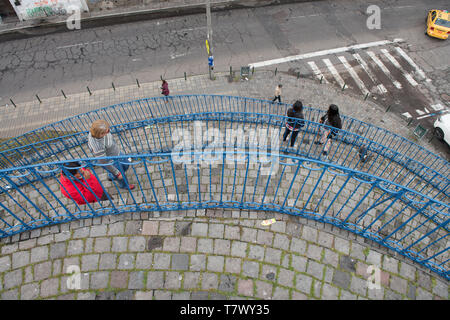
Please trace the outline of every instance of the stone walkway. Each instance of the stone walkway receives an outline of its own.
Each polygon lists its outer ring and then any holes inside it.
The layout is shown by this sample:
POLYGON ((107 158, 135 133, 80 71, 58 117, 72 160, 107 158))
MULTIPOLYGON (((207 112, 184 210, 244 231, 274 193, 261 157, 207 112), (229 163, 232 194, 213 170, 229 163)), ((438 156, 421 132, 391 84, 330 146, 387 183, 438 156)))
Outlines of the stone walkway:
POLYGON ((352 235, 337 229, 300 218, 290 216, 259 212, 217 210, 131 214, 89 219, 24 233, 1 241, 0 272, 0 299, 138 299, 196 299, 291 299, 295 300, 316 299, 448 299, 448 283, 419 269, 400 258, 392 256, 382 249, 377 249, 352 235), (377 266, 379 270, 380 288, 368 288, 368 266, 377 266), (267 218, 275 218, 277 222, 264 228, 260 223, 267 218), (71 280, 80 275, 80 286, 76 289, 76 281, 71 280), (68 268, 79 272, 69 277, 68 268))

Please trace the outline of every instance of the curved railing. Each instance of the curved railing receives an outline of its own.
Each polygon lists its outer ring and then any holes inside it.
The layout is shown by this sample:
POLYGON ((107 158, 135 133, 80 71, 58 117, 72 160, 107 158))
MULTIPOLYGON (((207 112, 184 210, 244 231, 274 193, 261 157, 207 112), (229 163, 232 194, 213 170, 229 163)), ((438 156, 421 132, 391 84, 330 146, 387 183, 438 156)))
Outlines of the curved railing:
POLYGON ((276 153, 276 150, 266 151, 228 151, 212 146, 200 151, 185 152, 181 150, 163 154, 131 155, 107 158, 115 163, 127 163, 131 158, 131 168, 125 174, 137 187, 133 190, 119 188, 115 181, 108 181, 99 159, 81 159, 82 166, 90 169, 100 182, 101 186, 108 194, 105 201, 100 201, 81 205, 61 195, 59 175, 66 162, 56 162, 0 171, 0 209, 0 237, 5 237, 25 231, 78 219, 130 212, 153 211, 169 211, 216 208, 233 208, 245 210, 265 210, 300 216, 334 225, 374 241, 401 254, 449 279, 449 252, 447 227, 450 220, 449 206, 408 188, 369 174, 346 168, 335 164, 276 153), (35 182, 29 183, 32 178, 35 182))
MULTIPOLYGON (((164 98, 159 97, 136 100, 102 108, 83 114, 71 117, 28 132, 18 137, 0 143, 0 150, 8 150, 20 146, 28 145, 37 141, 51 139, 56 136, 89 130, 90 124, 96 119, 104 119, 113 124, 127 123, 147 119, 206 112, 242 112, 280 115, 285 116, 288 104, 275 104, 270 101, 266 100, 232 96, 214 95, 179 95, 170 97, 170 103, 165 103, 164 98)), ((355 133, 374 142, 387 147, 420 163, 425 164, 431 169, 446 177, 450 176, 450 166, 449 162, 424 148, 408 140, 389 131, 350 117, 342 115, 343 123, 343 130, 355 133)), ((324 114, 324 110, 310 107, 304 107, 305 119, 312 121, 316 121, 324 114)))
MULTIPOLYGON (((212 112, 179 116, 172 116, 161 118, 155 118, 116 125, 112 126, 111 131, 124 152, 136 154, 158 152, 170 152, 176 146, 172 136, 174 132, 195 128, 189 124, 196 121, 201 121, 205 132, 200 132, 202 139, 207 130, 219 130, 222 137, 230 136, 234 132, 241 131, 242 138, 246 132, 261 130, 271 131, 272 135, 280 142, 286 120, 285 116, 236 112, 212 112), (162 134, 169 131, 170 135, 162 134)), ((338 130, 328 160, 345 167, 352 168, 375 175, 411 188, 421 193, 425 193, 443 202, 448 202, 450 180, 446 177, 418 162, 394 150, 356 134, 342 130, 338 130), (369 161, 362 162, 360 156, 360 148, 365 148, 365 152, 371 156, 369 161)), ((59 161, 90 156, 87 146, 87 131, 74 134, 37 142, 26 146, 22 146, 0 153, 0 159, 12 166, 23 166, 45 161, 59 161)), ((278 146, 282 151, 314 159, 322 159, 323 146, 315 146, 312 142, 320 139, 319 134, 326 126, 311 121, 305 120, 295 148, 287 148, 287 145, 278 146)), ((266 142, 252 144, 257 148, 266 148, 266 142)), ((238 148, 243 148, 248 141, 239 140, 238 148)), ((224 140, 223 144, 231 143, 224 140)))

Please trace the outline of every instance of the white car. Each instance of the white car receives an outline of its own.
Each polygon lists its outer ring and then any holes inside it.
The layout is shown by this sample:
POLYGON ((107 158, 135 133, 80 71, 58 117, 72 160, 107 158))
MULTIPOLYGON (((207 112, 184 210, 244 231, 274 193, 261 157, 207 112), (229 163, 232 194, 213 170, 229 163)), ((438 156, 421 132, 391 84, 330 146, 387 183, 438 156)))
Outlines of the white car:
POLYGON ((439 139, 443 140, 448 144, 450 145, 450 114, 446 114, 441 116, 436 120, 434 124, 435 130, 435 134, 439 139))

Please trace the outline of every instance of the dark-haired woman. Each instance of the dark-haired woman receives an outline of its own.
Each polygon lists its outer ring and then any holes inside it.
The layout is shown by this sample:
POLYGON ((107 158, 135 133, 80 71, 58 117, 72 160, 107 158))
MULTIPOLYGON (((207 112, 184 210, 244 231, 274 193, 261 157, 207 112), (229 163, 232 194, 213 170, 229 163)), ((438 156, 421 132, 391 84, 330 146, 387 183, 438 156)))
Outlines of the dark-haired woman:
POLYGON ((339 113, 339 109, 335 104, 331 104, 328 109, 326 114, 322 117, 321 117, 319 122, 328 126, 333 127, 331 128, 323 128, 324 132, 323 133, 320 141, 314 142, 321 145, 325 143, 325 146, 323 150, 323 155, 327 156, 330 148, 331 147, 332 137, 336 136, 337 132, 335 128, 342 129, 342 122, 339 113))
POLYGON ((290 143, 290 147, 294 147, 295 142, 299 132, 300 128, 304 126, 304 122, 302 120, 304 119, 303 110, 303 105, 301 101, 297 100, 289 110, 288 108, 287 115, 288 118, 286 122, 285 131, 283 137, 283 142, 285 142, 290 133, 291 134, 290 143))

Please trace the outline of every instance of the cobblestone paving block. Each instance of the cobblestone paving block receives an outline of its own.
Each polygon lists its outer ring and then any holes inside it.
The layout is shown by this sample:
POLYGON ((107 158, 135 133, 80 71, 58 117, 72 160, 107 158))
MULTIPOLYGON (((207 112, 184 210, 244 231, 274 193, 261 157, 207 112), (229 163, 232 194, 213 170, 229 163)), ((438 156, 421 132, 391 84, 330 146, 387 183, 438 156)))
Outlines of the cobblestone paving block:
POLYGON ((183 288, 186 290, 194 289, 199 287, 200 279, 200 272, 185 272, 184 275, 183 288))
POLYGON ((213 239, 206 239, 202 238, 197 240, 197 251, 200 253, 213 253, 213 239))
POLYGON ((152 268, 153 254, 151 253, 137 253, 136 259, 136 263, 135 265, 136 269, 150 269, 152 268))
POLYGON ((288 287, 292 287, 294 283, 294 279, 295 273, 292 271, 286 269, 280 268, 278 276, 278 284, 288 287))
POLYGON ((402 300, 402 296, 399 294, 388 289, 386 289, 385 292, 385 300, 402 300))
POLYGON ((107 288, 109 279, 109 272, 102 271, 100 272, 95 272, 91 273, 90 278, 90 289, 103 289, 107 288))
POLYGON ((302 274, 297 274, 296 277, 296 289, 304 293, 309 295, 311 291, 312 282, 313 280, 310 276, 302 274))
POLYGON ((146 238, 141 236, 137 236, 135 237, 131 237, 129 238, 128 249, 130 251, 137 252, 141 252, 145 251, 146 245, 146 238))
POLYGON ((107 225, 95 225, 97 226, 92 226, 90 229, 90 237, 99 237, 106 236, 107 232, 107 225))
POLYGON ((337 253, 326 248, 324 250, 324 254, 322 262, 325 264, 331 265, 332 266, 336 268, 338 267, 339 260, 339 256, 337 253))
POLYGON ((163 246, 163 250, 166 251, 175 252, 179 252, 180 244, 180 238, 178 237, 167 237, 164 239, 163 246))
POLYGON ((237 257, 242 257, 242 258, 246 257, 247 244, 246 242, 236 241, 232 241, 231 246, 231 255, 237 257))
POLYGON ((334 248, 338 251, 347 255, 350 253, 350 243, 348 240, 340 238, 341 237, 335 237, 334 242, 334 248))
POLYGON ((121 269, 133 269, 135 266, 135 254, 130 254, 124 253, 126 254, 120 254, 119 258, 118 267, 116 268, 121 269))
POLYGON ((145 221, 143 222, 142 233, 144 235, 158 235, 159 221, 145 221))
POLYGON ((325 273, 323 281, 328 283, 332 283, 335 269, 331 267, 327 266, 325 268, 325 273))
POLYGON ((19 250, 28 250, 36 246, 37 242, 37 239, 33 238, 35 239, 31 239, 24 241, 19 242, 19 250))
POLYGON ((5 291, 2 293, 1 294, 1 298, 0 300, 18 300, 19 292, 18 294, 18 289, 12 289, 14 290, 5 291))
POLYGON ((289 291, 288 289, 277 286, 273 291, 273 295, 272 299, 275 300, 289 300, 289 291))
POLYGON ((152 300, 153 298, 153 291, 136 291, 135 294, 135 300, 152 300))
POLYGON ((218 239, 214 239, 214 254, 227 255, 231 254, 230 253, 230 247, 231 245, 230 240, 218 239))
POLYGON ((93 271, 98 269, 99 258, 99 254, 93 254, 89 255, 83 255, 81 258, 81 271, 93 271))
POLYGON ((292 255, 291 265, 293 269, 299 272, 306 272, 306 267, 308 259, 307 258, 302 256, 292 255))
POLYGON ((43 281, 42 282, 40 286, 40 296, 44 298, 47 297, 58 294, 59 280, 58 278, 53 278, 51 279, 47 279, 43 281))
POLYGON ((289 238, 285 235, 276 233, 274 239, 273 243, 273 247, 285 250, 289 250, 290 242, 289 238))
POLYGON ((353 258, 365 261, 366 257, 364 253, 365 247, 355 241, 353 241, 351 245, 351 249, 350 256, 354 257, 353 258))
POLYGON ((0 273, 3 273, 10 270, 11 268, 11 257, 9 256, 2 256, 4 257, 0 257, 0 273))
POLYGON ((259 270, 259 263, 252 261, 248 261, 244 260, 242 267, 242 274, 245 276, 249 277, 258 278, 259 270))
POLYGON ((111 251, 116 252, 126 252, 127 250, 128 242, 128 238, 126 237, 114 237, 112 242, 112 246, 111 251))
POLYGON ((292 300, 308 300, 308 297, 304 294, 297 291, 294 291, 293 289, 292 294, 292 300))
POLYGON ((333 248, 334 237, 332 234, 325 232, 319 230, 318 235, 318 244, 326 248, 333 248))
POLYGON ((40 292, 39 291, 39 284, 37 283, 31 283, 29 284, 23 285, 20 290, 21 294, 21 300, 33 300, 38 298, 40 292))
POLYGON ((47 246, 40 246, 42 247, 37 247, 32 249, 31 252, 31 263, 34 263, 48 260, 49 251, 47 246))
POLYGON ((230 292, 234 292, 236 283, 237 282, 237 278, 234 276, 233 275, 221 274, 220 276, 220 280, 218 288, 219 291, 230 292))
MULTIPOLYGON (((50 235, 46 235, 41 237, 37 239, 37 245, 41 246, 42 245, 46 245, 52 243, 54 239, 54 235, 52 234, 50 235)), ((87 234, 86 237, 89 233, 89 230, 87 230, 86 233, 87 234)))
POLYGON ((190 292, 178 292, 180 293, 174 292, 172 295, 172 300, 183 300, 181 301, 189 300, 191 295, 190 292))
POLYGON ((281 221, 277 220, 278 221, 270 226, 270 230, 273 232, 285 233, 286 231, 286 223, 285 221, 281 221))
POLYGON ((109 238, 96 238, 95 240, 94 251, 99 253, 112 251, 111 250, 111 239, 109 238))
POLYGON ((256 297, 258 298, 265 299, 269 299, 272 297, 272 293, 273 285, 270 283, 265 282, 263 281, 257 280, 255 281, 256 291, 256 297))
POLYGON ((326 267, 324 265, 313 260, 308 259, 307 273, 310 275, 320 280, 323 278, 324 267, 326 267))
POLYGON ((346 290, 341 290, 340 299, 341 300, 356 300, 357 298, 358 297, 354 294, 346 290))
POLYGON ((224 266, 224 257, 222 256, 208 256, 207 261, 207 270, 215 272, 223 272, 224 266))
POLYGON ((232 226, 226 225, 225 228, 225 232, 224 237, 225 239, 234 240, 239 240, 241 237, 241 230, 239 226, 232 226))
POLYGON ((110 291, 105 291, 107 292, 99 292, 95 294, 95 300, 114 300, 116 299, 116 295, 115 293, 110 291))
POLYGON ((109 286, 112 288, 119 289, 123 289, 127 288, 128 276, 129 275, 127 271, 112 271, 110 275, 110 282, 109 286))
POLYGON ((144 282, 144 275, 145 277, 144 271, 134 271, 129 273, 128 289, 143 289, 145 285, 144 282))
POLYGON ((390 288, 395 291, 401 294, 406 294, 408 281, 399 277, 392 275, 390 278, 390 288))
POLYGON ((335 270, 333 278, 333 284, 339 287, 346 289, 349 287, 351 279, 351 275, 349 273, 338 270, 335 270))
POLYGON ((384 298, 385 290, 383 287, 379 286, 378 288, 368 288, 367 290, 368 294, 368 298, 374 300, 383 300, 384 298))
POLYGON ((56 276, 62 273, 62 260, 60 259, 58 259, 53 261, 53 269, 52 267, 53 272, 52 275, 55 276, 56 276))
POLYGON ((206 268, 206 256, 204 255, 197 255, 193 254, 195 255, 191 255, 190 268, 191 271, 198 271, 205 270, 206 268))
POLYGON ((129 300, 133 300, 135 294, 134 290, 125 290, 116 293, 116 300, 123 300, 121 301, 129 300))
POLYGON ((209 298, 209 292, 205 291, 195 291, 191 293, 191 299, 194 300, 208 300, 209 298))
POLYGON ((255 245, 251 244, 249 247, 249 251, 248 256, 249 259, 262 260, 263 260, 264 256, 264 247, 263 247, 259 245, 255 245))
POLYGON ((51 275, 51 261, 48 261, 34 265, 34 280, 37 281, 43 280, 49 278, 51 275))
POLYGON ((273 239, 274 235, 273 233, 261 230, 258 230, 257 235, 257 242, 260 244, 271 246, 272 244, 273 239))
POLYGON ((357 262, 349 256, 345 255, 342 255, 340 258, 339 264, 339 268, 343 270, 343 271, 352 272, 356 272, 356 266, 357 262))
POLYGON ((315 242, 317 242, 318 232, 318 230, 309 226, 305 226, 307 225, 303 226, 302 237, 304 239, 308 241, 315 242))
POLYGON ((181 237, 180 242, 180 252, 194 252, 196 251, 197 243, 197 239, 193 237, 181 237))
POLYGON ((407 293, 406 295, 409 299, 414 300, 416 299, 416 292, 417 288, 416 286, 411 284, 412 283, 409 283, 407 293))
POLYGON ((241 270, 241 259, 239 258, 226 257, 225 262, 225 272, 230 273, 240 274, 241 270))
POLYGON ((361 279, 355 276, 352 276, 351 281, 350 287, 350 291, 351 291, 361 296, 365 297, 367 294, 367 281, 363 279, 361 279))
POLYGON ((419 271, 418 274, 418 282, 417 280, 418 285, 426 290, 430 291, 431 289, 431 283, 432 285, 431 277, 427 274, 423 272, 419 271))
MULTIPOLYGON (((71 238, 71 234, 70 231, 63 231, 63 232, 55 234, 54 237, 55 242, 61 242, 66 241, 71 238)), ((65 224, 63 225, 60 226, 63 227, 67 225, 65 224)))
MULTIPOLYGON (((3 245, 1 248, 2 255, 5 255, 13 253, 17 251, 18 251, 18 243, 13 243, 11 244, 3 245)), ((9 238, 4 238, 7 239, 9 238)))
MULTIPOLYGON (((142 221, 127 221, 125 224, 125 234, 130 235, 138 235, 142 233, 142 221)), ((161 230, 161 223, 160 225, 160 232, 161 230)), ((172 223, 173 225, 173 222, 172 223)))
MULTIPOLYGON (((123 234, 124 232, 125 225, 124 222, 116 222, 108 225, 108 233, 107 233, 109 236, 113 236, 123 234)), ((147 222, 149 221, 146 221, 143 223, 147 222)))
POLYGON ((416 299, 419 300, 432 300, 433 298, 432 293, 426 291, 420 287, 417 290, 416 295, 416 299))
POLYGON ((217 274, 211 273, 203 273, 202 276, 202 281, 201 288, 204 290, 218 289, 218 278, 217 274))
POLYGON ((367 254, 366 262, 371 265, 375 265, 376 266, 381 267, 382 254, 379 253, 373 250, 370 250, 368 256, 367 254))
POLYGON ((3 277, 3 290, 7 290, 14 287, 19 286, 22 282, 23 277, 22 273, 22 269, 18 269, 4 274, 3 277))
POLYGON ((322 299, 327 300, 338 300, 339 289, 327 283, 325 283, 323 284, 322 293, 322 299))
POLYGON ((322 298, 321 297, 321 290, 323 283, 323 282, 315 280, 314 279, 312 287, 313 289, 313 296, 318 299, 322 298))
POLYGON ((241 241, 250 243, 254 243, 257 242, 257 230, 255 229, 244 227, 242 229, 241 241))
POLYGON ((172 257, 172 269, 175 270, 188 270, 189 268, 189 255, 185 254, 173 254, 172 257))
POLYGON ((356 274, 363 277, 365 279, 369 279, 367 278, 371 275, 368 273, 369 269, 369 265, 366 264, 360 261, 358 261, 356 265, 356 274))
POLYGON ((149 271, 147 274, 147 281, 146 288, 149 289, 159 289, 164 287, 164 272, 162 271, 149 271))
POLYGON ((86 238, 84 242, 84 253, 93 253, 93 249, 94 241, 95 238, 86 238))
POLYGON ((83 240, 72 240, 68 242, 67 253, 68 256, 81 254, 84 250, 84 244, 83 240))
POLYGON ((115 254, 109 253, 105 253, 100 255, 99 266, 99 270, 111 270, 115 269, 117 265, 116 266, 117 255, 115 254))
POLYGON ((28 251, 21 251, 17 252, 14 252, 12 255, 12 268, 15 269, 23 267, 29 264, 30 264, 30 252, 28 251))
POLYGON ((268 247, 266 249, 264 260, 265 262, 274 264, 279 265, 280 263, 282 251, 268 247))
POLYGON ((400 266, 400 274, 401 276, 410 280, 415 281, 416 279, 416 268, 409 264, 404 262, 402 262, 400 266))
POLYGON ((204 223, 198 223, 194 222, 192 225, 192 229, 191 234, 193 236, 206 237, 208 233, 208 224, 204 223))
POLYGON ((76 229, 73 231, 72 238, 74 239, 87 238, 89 236, 90 230, 89 228, 78 228, 80 229, 76 229))
POLYGON ((294 238, 291 240, 290 251, 299 253, 300 254, 304 255, 306 252, 307 244, 305 240, 294 238))
POLYGON ((432 292, 436 295, 442 298, 447 299, 448 299, 449 293, 448 288, 448 284, 446 284, 443 282, 438 280, 437 279, 436 284, 433 288, 432 292))
POLYGON ((238 287, 237 291, 238 295, 251 297, 254 295, 253 290, 254 285, 253 284, 253 280, 249 279, 245 280, 243 279, 239 279, 238 282, 238 287))
POLYGON ((311 244, 308 244, 307 254, 306 254, 310 259, 314 259, 315 260, 320 261, 322 257, 322 253, 323 249, 322 247, 311 244))
POLYGON ((212 238, 219 238, 219 239, 223 238, 224 234, 225 226, 222 224, 213 223, 209 224, 208 233, 209 231, 209 237, 212 238))
POLYGON ((398 267, 399 263, 400 262, 396 259, 385 255, 383 257, 383 261, 382 268, 387 271, 397 274, 399 271, 398 267))

